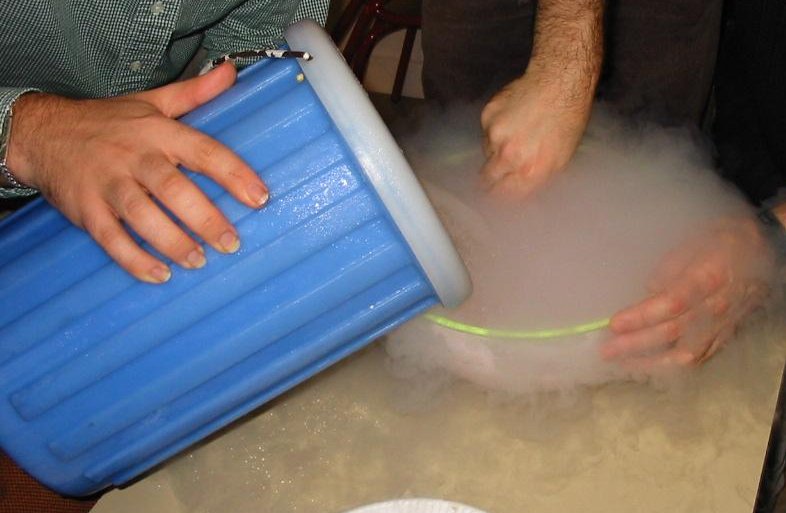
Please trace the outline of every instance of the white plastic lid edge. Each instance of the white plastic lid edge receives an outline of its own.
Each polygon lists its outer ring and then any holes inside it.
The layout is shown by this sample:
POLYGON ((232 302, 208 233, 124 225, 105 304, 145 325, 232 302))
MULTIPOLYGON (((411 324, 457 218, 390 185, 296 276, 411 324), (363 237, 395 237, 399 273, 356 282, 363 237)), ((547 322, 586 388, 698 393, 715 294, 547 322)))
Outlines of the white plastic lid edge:
POLYGON ((285 37, 291 49, 307 51, 314 57, 309 61, 300 61, 303 72, 357 159, 424 270, 444 306, 451 308, 458 306, 471 292, 472 288, 468 272, 399 147, 370 101, 365 91, 350 70, 343 57, 325 31, 313 20, 302 20, 286 29, 285 37))

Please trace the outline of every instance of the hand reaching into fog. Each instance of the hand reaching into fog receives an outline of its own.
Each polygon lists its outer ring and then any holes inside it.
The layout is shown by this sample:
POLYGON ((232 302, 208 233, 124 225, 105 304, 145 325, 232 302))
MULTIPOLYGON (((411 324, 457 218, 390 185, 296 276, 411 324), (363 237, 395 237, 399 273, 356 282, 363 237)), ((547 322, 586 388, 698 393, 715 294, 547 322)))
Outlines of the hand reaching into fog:
POLYGON ((211 178, 248 206, 258 208, 266 201, 268 193, 264 184, 249 166, 222 144, 174 119, 213 98, 233 84, 236 74, 231 64, 224 64, 204 76, 127 96, 97 100, 75 100, 44 94, 31 93, 20 98, 15 105, 14 128, 8 154, 8 164, 21 182, 41 190, 43 195, 76 225, 84 229, 127 271, 141 280, 157 284, 168 280, 171 273, 167 266, 137 245, 124 226, 129 227, 159 252, 185 268, 198 268, 205 264, 204 249, 169 218, 151 197, 155 198, 199 237, 220 252, 235 252, 240 245, 236 230, 200 190, 176 167, 181 164, 211 178))
POLYGON ((618 361, 624 366, 633 370, 648 371, 672 367, 697 365, 707 360, 732 336, 739 322, 753 310, 762 304, 768 293, 768 284, 773 271, 773 258, 771 249, 763 238, 756 222, 746 219, 733 219, 718 223, 710 233, 698 240, 676 250, 664 260, 651 281, 652 296, 636 305, 619 312, 612 317, 610 328, 614 336, 602 346, 601 353, 604 358, 618 361))
POLYGON ((592 97, 591 92, 587 98, 573 98, 557 84, 536 71, 530 70, 522 77, 509 84, 490 100, 483 110, 480 121, 485 134, 484 150, 487 160, 481 172, 484 179, 496 191, 519 198, 527 196, 545 184, 552 174, 564 168, 573 156, 585 130, 589 117, 592 97))
POLYGON ((538 2, 532 55, 526 71, 523 76, 508 85, 488 102, 481 115, 481 122, 485 135, 485 150, 487 161, 482 170, 483 177, 497 191, 520 198, 529 195, 544 184, 553 173, 564 168, 573 156, 588 122, 596 86, 599 79, 603 53, 603 22, 604 2, 600 0, 588 0, 581 2, 570 0, 542 0, 538 2))

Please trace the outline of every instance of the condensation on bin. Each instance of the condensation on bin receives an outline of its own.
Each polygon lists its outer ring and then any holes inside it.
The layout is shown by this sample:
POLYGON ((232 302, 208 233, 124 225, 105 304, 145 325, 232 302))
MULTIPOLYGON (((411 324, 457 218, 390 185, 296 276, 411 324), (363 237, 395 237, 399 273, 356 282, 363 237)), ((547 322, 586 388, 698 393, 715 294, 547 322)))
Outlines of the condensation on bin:
POLYGON ((189 174, 235 225, 244 244, 236 255, 223 255, 206 246, 208 265, 196 271, 174 267, 171 281, 162 287, 136 281, 113 263, 93 241, 40 199, 0 223, 0 392, 0 442, 4 450, 32 475, 61 494, 83 495, 126 482, 356 350, 438 302, 454 307, 470 293, 470 283, 465 269, 398 147, 327 35, 314 22, 304 21, 290 27, 285 34, 288 46, 312 53, 312 61, 265 60, 241 72, 235 87, 186 116, 183 121, 227 144, 265 179, 271 193, 269 204, 259 212, 245 207, 204 176, 189 174))

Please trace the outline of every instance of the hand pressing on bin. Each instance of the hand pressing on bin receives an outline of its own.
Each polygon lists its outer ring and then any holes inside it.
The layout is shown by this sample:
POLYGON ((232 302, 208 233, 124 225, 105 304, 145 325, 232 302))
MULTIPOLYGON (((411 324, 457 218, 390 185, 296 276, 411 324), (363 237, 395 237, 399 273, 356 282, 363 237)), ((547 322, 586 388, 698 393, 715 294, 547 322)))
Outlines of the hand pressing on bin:
POLYGON ((643 301, 619 312, 612 317, 610 327, 614 336, 601 347, 601 354, 605 359, 617 361, 630 370, 647 372, 677 367, 693 366, 703 363, 730 339, 739 323, 751 312, 762 304, 767 296, 774 269, 773 252, 764 238, 757 223, 751 219, 728 219, 716 224, 708 234, 684 246, 678 248, 666 257, 651 280, 652 295, 643 301))
POLYGON ((532 55, 525 73, 498 92, 485 106, 481 115, 481 123, 485 136, 484 149, 487 160, 481 171, 483 178, 496 191, 520 198, 528 196, 546 183, 551 175, 565 167, 575 152, 589 120, 593 100, 601 69, 603 49, 603 0, 544 0, 538 2, 537 19, 532 55))
POLYGON ((155 198, 200 238, 220 252, 235 252, 240 244, 237 231, 201 191, 176 166, 181 165, 210 177, 240 201, 253 208, 261 207, 268 198, 267 188, 254 171, 229 149, 215 140, 176 120, 180 116, 209 101, 235 83, 236 73, 231 63, 225 63, 206 75, 147 91, 109 99, 77 100, 41 93, 29 93, 19 98, 14 107, 14 128, 8 152, 8 164, 20 181, 41 191, 44 197, 76 225, 86 230, 115 261, 138 279, 152 283, 162 283, 169 279, 171 272, 167 265, 140 247, 125 229, 130 228, 159 252, 185 268, 199 268, 205 264, 204 249, 190 237, 154 202, 155 198))

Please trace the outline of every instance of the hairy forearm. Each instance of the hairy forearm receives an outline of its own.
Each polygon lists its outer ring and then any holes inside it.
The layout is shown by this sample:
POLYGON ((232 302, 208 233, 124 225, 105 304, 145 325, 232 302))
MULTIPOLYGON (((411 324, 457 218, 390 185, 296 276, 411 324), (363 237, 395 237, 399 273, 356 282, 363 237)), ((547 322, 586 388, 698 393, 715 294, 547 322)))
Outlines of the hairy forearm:
POLYGON ((560 88, 562 99, 567 105, 574 104, 584 105, 592 101, 599 77, 603 58, 603 22, 604 0, 539 0, 537 9, 534 45, 531 59, 527 71, 535 73, 551 86, 560 88))
MULTIPOLYGON (((38 137, 42 126, 47 125, 50 129, 56 126, 67 125, 62 131, 70 131, 70 121, 58 106, 69 100, 53 95, 35 92, 23 95, 17 101, 14 108, 14 123, 8 153, 8 165, 18 179, 31 186, 41 188, 33 173, 33 168, 51 169, 58 166, 56 162, 44 162, 44 156, 48 153, 38 146, 43 142, 38 137)), ((49 147, 55 147, 61 145, 60 137, 53 137, 51 131, 44 141, 49 147)))

